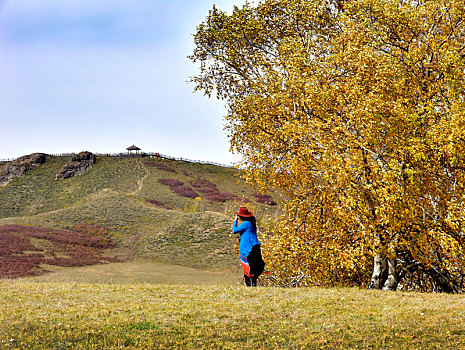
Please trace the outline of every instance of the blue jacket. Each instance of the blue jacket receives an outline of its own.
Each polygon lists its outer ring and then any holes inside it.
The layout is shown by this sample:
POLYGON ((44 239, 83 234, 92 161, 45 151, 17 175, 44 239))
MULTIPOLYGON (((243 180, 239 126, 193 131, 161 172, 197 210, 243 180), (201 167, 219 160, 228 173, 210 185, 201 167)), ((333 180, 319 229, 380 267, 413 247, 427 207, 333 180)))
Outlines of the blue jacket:
POLYGON ((241 225, 237 227, 237 221, 234 221, 232 231, 235 235, 236 234, 240 233, 239 253, 243 258, 247 258, 252 249, 253 246, 260 243, 257 237, 256 229, 253 226, 249 221, 244 221, 241 225))

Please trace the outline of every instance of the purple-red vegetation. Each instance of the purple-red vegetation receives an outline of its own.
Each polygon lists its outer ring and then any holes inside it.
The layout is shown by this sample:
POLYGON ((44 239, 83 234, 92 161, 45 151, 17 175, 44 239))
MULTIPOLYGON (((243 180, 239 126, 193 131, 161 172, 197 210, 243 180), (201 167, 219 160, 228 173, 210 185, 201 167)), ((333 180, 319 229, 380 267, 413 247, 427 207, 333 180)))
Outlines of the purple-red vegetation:
POLYGON ((170 187, 172 191, 176 193, 181 196, 194 199, 199 196, 196 191, 203 194, 207 200, 214 202, 224 202, 232 200, 238 200, 244 203, 250 202, 247 198, 241 197, 229 192, 219 192, 219 191, 214 183, 208 180, 204 179, 197 179, 189 182, 197 190, 195 191, 189 187, 185 185, 180 181, 175 179, 157 179, 158 182, 170 187))
POLYGON ((206 199, 215 202, 224 202, 230 200, 235 200, 239 199, 239 197, 229 192, 212 192, 206 194, 206 199))
POLYGON ((256 202, 261 203, 267 204, 268 205, 273 206, 277 204, 271 197, 270 195, 266 194, 259 193, 255 193, 254 196, 256 200, 256 202))
POLYGON ((247 203, 249 199, 241 197, 229 192, 220 192, 217 188, 215 184, 209 180, 205 179, 197 179, 190 182, 192 186, 196 188, 197 191, 204 194, 206 199, 213 202, 224 202, 232 200, 238 200, 242 202, 247 203))
POLYGON ((245 197, 237 196, 236 199, 237 200, 243 203, 249 203, 250 201, 249 199, 245 197))
POLYGON ((145 202, 152 204, 167 210, 172 210, 174 209, 166 205, 162 202, 157 200, 151 199, 145 199, 145 202))
POLYGON ((161 178, 157 180, 160 183, 171 188, 172 188, 183 185, 183 182, 180 181, 176 179, 169 179, 161 178))
POLYGON ((197 179, 190 182, 193 187, 196 188, 202 188, 206 187, 215 189, 217 191, 216 185, 210 181, 206 179, 197 179))
POLYGON ((237 196, 232 193, 228 192, 221 192, 218 194, 227 200, 225 201, 229 200, 233 200, 237 198, 237 196))
POLYGON ((80 266, 119 261, 117 258, 106 257, 102 255, 105 250, 116 246, 106 237, 108 230, 102 226, 94 225, 79 225, 80 232, 75 231, 57 230, 39 227, 14 225, 0 226, 0 278, 11 278, 42 274, 46 272, 41 266, 42 264, 64 266, 80 266), (38 247, 33 244, 32 238, 43 241, 48 241, 48 249, 38 247), (88 232, 95 231, 97 235, 88 232), (50 243, 54 246, 51 250, 50 243))
POLYGON ((213 202, 225 202, 226 200, 225 198, 221 196, 218 192, 214 193, 211 193, 206 195, 206 199, 213 202))
POLYGON ((180 186, 173 187, 172 190, 174 192, 181 196, 193 199, 199 196, 198 195, 194 190, 193 190, 189 187, 184 185, 180 185, 180 186))
POLYGON ((160 170, 169 172, 176 173, 176 170, 173 168, 165 164, 161 163, 155 163, 155 167, 160 170))
POLYGON ((20 254, 24 251, 37 251, 38 249, 30 243, 28 239, 20 236, 12 236, 5 232, 0 232, 0 257, 12 254, 20 254))
POLYGON ((181 181, 174 179, 157 179, 158 182, 170 187, 173 192, 181 196, 194 199, 194 198, 198 197, 198 195, 194 190, 189 187, 185 185, 181 181))

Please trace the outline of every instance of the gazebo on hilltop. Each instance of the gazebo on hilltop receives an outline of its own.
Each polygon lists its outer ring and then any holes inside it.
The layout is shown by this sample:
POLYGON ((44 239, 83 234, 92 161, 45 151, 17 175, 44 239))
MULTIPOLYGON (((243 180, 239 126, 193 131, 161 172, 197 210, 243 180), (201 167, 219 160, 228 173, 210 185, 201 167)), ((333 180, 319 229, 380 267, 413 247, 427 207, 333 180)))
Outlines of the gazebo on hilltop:
POLYGON ((135 154, 138 154, 141 149, 138 147, 134 145, 131 146, 127 148, 128 152, 128 154, 134 154, 131 152, 135 152, 135 154))

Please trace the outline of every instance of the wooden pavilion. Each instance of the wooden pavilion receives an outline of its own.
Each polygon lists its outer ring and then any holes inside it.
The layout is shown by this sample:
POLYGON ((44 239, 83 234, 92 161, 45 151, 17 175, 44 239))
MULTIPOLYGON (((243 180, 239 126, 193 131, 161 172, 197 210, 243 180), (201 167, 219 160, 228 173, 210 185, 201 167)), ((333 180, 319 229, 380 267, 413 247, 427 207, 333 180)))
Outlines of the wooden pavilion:
POLYGON ((134 154, 132 153, 130 152, 135 152, 135 154, 138 154, 141 149, 138 147, 134 145, 131 146, 127 148, 129 154, 134 154))

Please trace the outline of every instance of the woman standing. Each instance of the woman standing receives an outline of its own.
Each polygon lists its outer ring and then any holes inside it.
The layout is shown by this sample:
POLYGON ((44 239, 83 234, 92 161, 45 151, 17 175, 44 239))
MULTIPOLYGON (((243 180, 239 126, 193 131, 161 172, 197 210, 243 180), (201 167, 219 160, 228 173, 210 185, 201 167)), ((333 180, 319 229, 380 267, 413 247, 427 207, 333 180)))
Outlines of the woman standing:
POLYGON ((245 282, 246 286, 256 286, 258 277, 263 273, 265 265, 261 255, 260 243, 257 236, 256 220, 251 211, 249 211, 247 207, 240 207, 239 211, 235 212, 236 216, 234 221, 232 230, 234 234, 240 234, 240 238, 239 249, 240 259, 243 270, 245 282))

